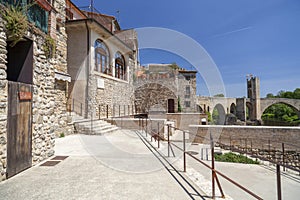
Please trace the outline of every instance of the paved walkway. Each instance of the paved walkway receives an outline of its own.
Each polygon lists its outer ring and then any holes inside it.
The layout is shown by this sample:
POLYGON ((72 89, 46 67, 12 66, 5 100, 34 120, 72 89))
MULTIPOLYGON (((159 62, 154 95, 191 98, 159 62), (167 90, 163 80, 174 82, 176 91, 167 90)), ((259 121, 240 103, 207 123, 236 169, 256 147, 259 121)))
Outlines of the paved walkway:
POLYGON ((137 135, 132 131, 122 130, 110 135, 104 136, 70 135, 64 138, 60 138, 56 140, 56 155, 63 156, 63 155, 70 156, 54 166, 35 166, 13 177, 6 181, 0 183, 0 199, 21 199, 23 200, 32 199, 100 199, 184 199, 198 198, 203 199, 196 195, 184 190, 185 186, 179 183, 175 176, 155 156, 145 145, 137 135))
MULTIPOLYGON (((187 157, 187 173, 182 173, 182 153, 174 149, 177 158, 167 158, 167 144, 162 142, 158 151, 149 144, 157 147, 157 143, 146 142, 144 138, 132 131, 121 130, 115 133, 104 136, 74 135, 56 139, 56 156, 69 156, 65 159, 60 161, 55 166, 35 166, 5 181, 0 183, 0 199, 20 199, 24 200, 31 199, 176 199, 180 200, 189 199, 208 199, 211 192, 211 184, 210 180, 211 172, 198 163, 187 157), (171 162, 176 169, 169 165, 171 162)), ((272 168, 267 168, 257 165, 248 165, 216 162, 216 168, 223 173, 265 199, 276 199, 276 175, 272 168)), ((294 176, 286 174, 282 176, 282 187, 283 199, 299 199, 300 193, 300 180, 298 175, 294 176)), ((224 179, 219 178, 227 199, 254 199, 224 179)), ((200 151, 196 145, 187 145, 187 150, 200 151)))

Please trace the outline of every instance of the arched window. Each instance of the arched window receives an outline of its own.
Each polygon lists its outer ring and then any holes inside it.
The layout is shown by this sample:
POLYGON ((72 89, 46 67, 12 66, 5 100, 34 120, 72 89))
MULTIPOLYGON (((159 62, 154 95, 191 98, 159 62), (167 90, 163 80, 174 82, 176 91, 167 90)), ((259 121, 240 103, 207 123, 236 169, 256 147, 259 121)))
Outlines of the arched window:
POLYGON ((100 40, 96 40, 95 43, 95 69, 93 70, 100 72, 107 74, 113 75, 112 74, 112 70, 110 66, 109 65, 109 54, 107 46, 100 40))
POLYGON ((126 80, 126 73, 125 60, 121 53, 119 52, 118 51, 115 55, 115 77, 123 80, 126 80))

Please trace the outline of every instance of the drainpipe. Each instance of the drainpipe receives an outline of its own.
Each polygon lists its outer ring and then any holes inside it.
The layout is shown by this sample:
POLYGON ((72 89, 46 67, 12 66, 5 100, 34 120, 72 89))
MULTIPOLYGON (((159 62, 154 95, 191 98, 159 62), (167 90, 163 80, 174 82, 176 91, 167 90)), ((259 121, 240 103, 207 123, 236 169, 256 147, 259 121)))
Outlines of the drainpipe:
POLYGON ((89 99, 90 101, 89 94, 89 86, 90 70, 90 54, 89 56, 90 52, 90 30, 87 24, 87 21, 85 21, 86 28, 87 32, 86 41, 87 39, 87 50, 86 69, 87 82, 86 87, 86 103, 85 110, 86 110, 85 114, 85 118, 88 118, 89 104, 89 99))

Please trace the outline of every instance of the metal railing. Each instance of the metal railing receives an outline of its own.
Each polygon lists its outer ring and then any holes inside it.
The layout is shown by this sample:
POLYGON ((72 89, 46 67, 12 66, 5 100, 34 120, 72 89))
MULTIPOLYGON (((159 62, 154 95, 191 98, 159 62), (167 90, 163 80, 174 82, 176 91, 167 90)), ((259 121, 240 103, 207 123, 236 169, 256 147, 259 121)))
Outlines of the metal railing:
MULTIPOLYGON (((242 190, 250 195, 256 199, 264 199, 248 189, 237 182, 216 169, 215 166, 214 151, 215 153, 215 146, 230 150, 233 152, 243 153, 256 158, 267 161, 276 165, 277 189, 277 199, 280 200, 282 199, 281 183, 281 174, 280 167, 287 168, 297 171, 299 171, 296 167, 296 169, 292 166, 288 165, 286 161, 285 162, 287 150, 285 147, 287 144, 281 143, 282 152, 281 161, 277 161, 270 159, 272 157, 265 157, 257 156, 257 154, 249 154, 249 152, 254 152, 255 148, 251 148, 251 143, 248 137, 244 143, 245 147, 240 146, 228 145, 224 144, 224 138, 221 138, 223 142, 215 141, 211 134, 210 134, 209 138, 203 137, 201 138, 210 142, 211 152, 211 165, 204 162, 198 158, 186 149, 186 134, 189 134, 190 136, 201 137, 188 131, 181 130, 177 128, 170 125, 166 125, 168 130, 167 131, 167 137, 165 138, 162 134, 159 127, 163 127, 164 125, 158 123, 153 120, 145 118, 141 118, 139 121, 140 130, 145 132, 147 138, 148 134, 151 138, 151 142, 154 138, 157 143, 157 147, 160 148, 161 144, 161 140, 167 142, 168 148, 167 156, 170 157, 170 154, 175 155, 174 151, 172 147, 174 147, 182 152, 183 158, 183 171, 186 172, 187 156, 190 157, 210 170, 211 170, 212 183, 212 198, 216 198, 216 184, 221 194, 222 198, 225 198, 225 196, 219 180, 217 176, 220 176, 242 190), (178 130, 182 132, 182 147, 178 146, 174 141, 170 139, 170 129, 178 130), (156 123, 157 131, 153 129, 153 123, 156 123)), ((270 148, 272 142, 268 139, 268 144, 269 152, 272 152, 270 148)), ((288 151, 291 151, 291 147, 297 147, 290 144, 289 145, 288 151)), ((243 141, 243 138, 240 138, 240 141, 243 141)), ((234 140, 227 138, 232 141, 234 140)))
MULTIPOLYGON (((101 104, 96 106, 93 112, 88 112, 93 114, 96 113, 95 115, 91 116, 93 120, 102 119, 115 118, 127 116, 132 116, 138 114, 137 110, 135 105, 117 105, 115 104, 111 105, 105 104, 101 104)), ((88 110, 87 112, 86 103, 77 100, 73 98, 69 103, 67 107, 67 109, 71 116, 71 112, 73 112, 81 116, 87 116, 88 110)))

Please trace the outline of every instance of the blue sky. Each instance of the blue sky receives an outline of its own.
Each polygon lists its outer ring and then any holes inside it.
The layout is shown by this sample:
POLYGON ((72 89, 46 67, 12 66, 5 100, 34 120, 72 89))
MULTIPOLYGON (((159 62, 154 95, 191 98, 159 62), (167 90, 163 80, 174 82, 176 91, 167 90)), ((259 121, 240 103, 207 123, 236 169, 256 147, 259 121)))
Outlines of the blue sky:
MULTIPOLYGON (((231 97, 239 97, 246 96, 246 74, 252 74, 259 77, 261 82, 261 96, 263 97, 268 93, 276 94, 280 90, 293 90, 300 86, 300 0, 294 0, 190 0, 186 1, 172 0, 153 0, 149 1, 131 0, 99 0, 94 2, 95 6, 101 13, 118 16, 121 25, 122 29, 147 27, 160 27, 175 30, 185 34, 195 40, 204 47, 216 64, 222 76, 226 89, 226 96, 231 97)), ((140 60, 142 64, 153 63, 167 63, 176 62, 183 67, 191 69, 193 66, 182 58, 171 53, 158 50, 145 49, 140 51, 140 60)), ((199 74, 198 89, 197 93, 204 96, 209 94, 204 82, 199 74)), ((90 1, 86 0, 74 0, 73 2, 78 6, 84 6, 89 5, 90 1)))

